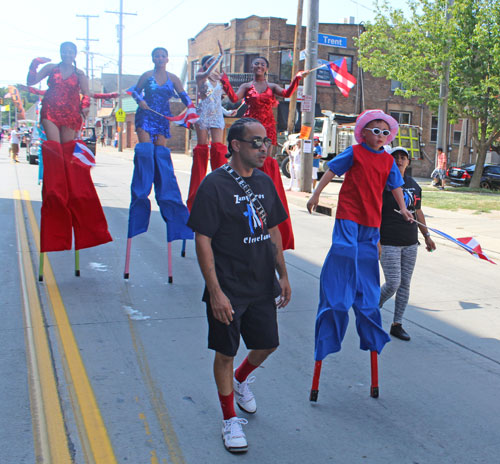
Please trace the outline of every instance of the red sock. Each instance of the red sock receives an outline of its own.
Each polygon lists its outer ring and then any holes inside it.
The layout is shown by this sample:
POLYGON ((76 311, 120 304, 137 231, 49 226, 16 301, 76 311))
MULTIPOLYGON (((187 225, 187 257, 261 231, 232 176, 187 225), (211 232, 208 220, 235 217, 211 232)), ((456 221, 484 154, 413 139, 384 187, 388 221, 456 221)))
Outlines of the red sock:
POLYGON ((245 381, 250 373, 258 367, 253 365, 248 361, 248 357, 246 357, 239 367, 236 369, 235 373, 235 377, 237 381, 241 383, 241 382, 245 381))
POLYGON ((231 394, 226 396, 222 395, 218 392, 219 399, 221 406, 224 420, 227 420, 233 417, 236 417, 236 415, 234 407, 234 394, 232 391, 231 394))

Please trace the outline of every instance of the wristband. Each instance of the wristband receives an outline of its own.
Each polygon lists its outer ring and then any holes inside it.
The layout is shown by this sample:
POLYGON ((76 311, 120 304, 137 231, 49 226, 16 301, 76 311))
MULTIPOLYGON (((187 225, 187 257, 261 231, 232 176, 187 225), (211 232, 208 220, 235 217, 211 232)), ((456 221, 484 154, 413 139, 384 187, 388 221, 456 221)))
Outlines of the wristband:
POLYGON ((193 104, 192 103, 192 102, 186 91, 181 91, 183 92, 178 93, 178 95, 181 100, 186 107, 188 107, 193 104))
POLYGON ((231 85, 227 76, 224 72, 220 79, 221 83, 222 83, 223 89, 226 94, 230 100, 231 102, 235 103, 239 100, 231 85))
POLYGON ((129 95, 131 95, 134 100, 139 104, 140 101, 144 101, 144 100, 143 96, 139 93, 137 92, 136 87, 132 87, 126 91, 129 95))
POLYGON ((299 85, 299 83, 301 79, 301 75, 297 74, 287 89, 282 91, 282 97, 287 98, 288 98, 295 92, 299 85))
POLYGON ((427 232, 423 234, 425 238, 431 237, 429 236, 432 235, 428 232, 427 232))
POLYGON ((118 92, 114 92, 112 93, 95 93, 93 94, 93 98, 98 99, 111 99, 120 97, 118 92))

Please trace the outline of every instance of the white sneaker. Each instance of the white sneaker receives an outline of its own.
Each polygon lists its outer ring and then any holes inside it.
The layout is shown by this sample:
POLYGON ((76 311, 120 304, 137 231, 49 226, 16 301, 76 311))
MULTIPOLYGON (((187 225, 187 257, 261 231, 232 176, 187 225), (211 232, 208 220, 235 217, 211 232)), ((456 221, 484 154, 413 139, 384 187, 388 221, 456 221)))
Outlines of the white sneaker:
POLYGON ((255 381, 255 376, 250 376, 243 382, 238 382, 233 376, 233 388, 236 401, 239 408, 245 412, 252 414, 255 413, 257 408, 255 398, 248 385, 255 381))
POLYGON ((248 444, 244 433, 241 426, 246 424, 249 422, 245 419, 236 417, 233 417, 227 420, 223 420, 222 437, 224 444, 225 448, 230 452, 235 453, 240 453, 248 451, 248 444))

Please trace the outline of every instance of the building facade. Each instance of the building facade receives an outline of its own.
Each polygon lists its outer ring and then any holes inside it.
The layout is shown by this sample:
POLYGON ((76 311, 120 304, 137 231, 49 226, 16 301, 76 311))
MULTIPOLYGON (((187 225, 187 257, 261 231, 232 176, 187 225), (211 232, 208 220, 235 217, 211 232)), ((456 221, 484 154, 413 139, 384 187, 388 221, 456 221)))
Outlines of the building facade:
MULTIPOLYGON (((331 85, 324 79, 324 75, 318 74, 316 117, 321 115, 321 110, 329 110, 337 113, 358 114, 366 109, 380 108, 397 119, 400 123, 411 124, 421 127, 421 156, 412 160, 412 175, 428 176, 434 168, 436 147, 437 127, 437 113, 432 113, 426 105, 418 103, 416 98, 408 99, 395 94, 395 90, 400 86, 398 82, 372 76, 358 65, 358 53, 354 41, 363 31, 363 26, 356 24, 341 24, 319 23, 319 33, 333 36, 343 39, 332 42, 339 46, 318 45, 318 58, 327 61, 335 61, 345 56, 349 72, 356 77, 357 83, 347 98, 342 95, 335 84, 331 85)), ((196 94, 195 76, 203 56, 219 54, 217 41, 221 42, 224 51, 221 67, 228 75, 234 88, 252 79, 251 64, 256 57, 263 56, 270 62, 268 80, 284 87, 291 82, 292 55, 295 27, 282 18, 252 16, 243 19, 234 19, 227 23, 209 23, 195 37, 188 40, 188 90, 193 99, 196 94)), ((462 128, 462 121, 448 127, 448 146, 442 148, 447 150, 451 165, 457 160, 462 128)), ((288 101, 279 104, 275 114, 279 131, 285 131, 288 112, 288 101)), ((466 123, 466 130, 462 162, 468 162, 472 157, 470 134, 466 123)), ((302 27, 300 50, 305 49, 306 28, 302 27)), ((301 70, 305 64, 301 61, 301 70)))

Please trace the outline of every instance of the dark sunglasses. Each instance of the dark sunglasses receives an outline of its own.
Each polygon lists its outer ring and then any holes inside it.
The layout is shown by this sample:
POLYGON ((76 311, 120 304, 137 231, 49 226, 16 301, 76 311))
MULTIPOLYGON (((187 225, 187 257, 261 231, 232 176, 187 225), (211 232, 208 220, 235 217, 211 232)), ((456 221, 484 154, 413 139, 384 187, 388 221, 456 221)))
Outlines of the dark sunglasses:
POLYGON ((383 130, 379 128, 369 128, 365 127, 366 130, 371 131, 374 135, 378 135, 382 134, 384 136, 389 136, 391 132, 389 131, 391 130, 383 130))
POLYGON ((249 143, 251 144, 252 148, 257 149, 261 148, 263 145, 267 148, 271 146, 272 145, 272 141, 270 138, 266 137, 262 139, 261 137, 255 137, 253 140, 236 139, 242 142, 249 143))

